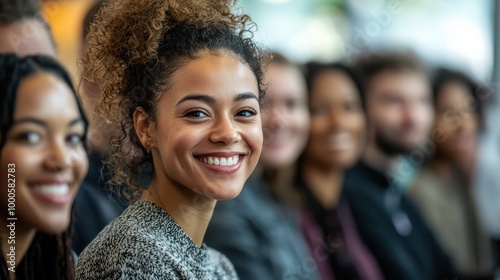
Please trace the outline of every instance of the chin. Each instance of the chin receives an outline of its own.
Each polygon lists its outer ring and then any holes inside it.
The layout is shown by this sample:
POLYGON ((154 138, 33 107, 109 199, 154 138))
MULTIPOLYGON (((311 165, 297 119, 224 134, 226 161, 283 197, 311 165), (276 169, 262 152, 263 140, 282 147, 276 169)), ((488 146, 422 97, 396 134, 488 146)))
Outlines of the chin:
POLYGON ((49 224, 39 227, 39 231, 40 231, 47 234, 59 234, 67 230, 69 226, 69 221, 63 221, 65 222, 53 223, 49 224))

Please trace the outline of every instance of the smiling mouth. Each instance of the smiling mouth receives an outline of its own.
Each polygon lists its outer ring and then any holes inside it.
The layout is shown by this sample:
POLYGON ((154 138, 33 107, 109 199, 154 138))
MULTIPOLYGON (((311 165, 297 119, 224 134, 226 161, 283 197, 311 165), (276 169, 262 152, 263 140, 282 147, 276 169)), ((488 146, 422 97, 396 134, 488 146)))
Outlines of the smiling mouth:
POLYGON ((72 199, 71 192, 71 188, 69 182, 50 182, 45 183, 37 183, 31 184, 31 190, 34 196, 38 199, 46 203, 57 205, 64 205, 68 203, 72 199))
POLYGON ((212 157, 214 156, 206 157, 198 157, 198 160, 209 165, 220 166, 233 166, 239 163, 239 155, 235 155, 237 156, 225 157, 212 157))

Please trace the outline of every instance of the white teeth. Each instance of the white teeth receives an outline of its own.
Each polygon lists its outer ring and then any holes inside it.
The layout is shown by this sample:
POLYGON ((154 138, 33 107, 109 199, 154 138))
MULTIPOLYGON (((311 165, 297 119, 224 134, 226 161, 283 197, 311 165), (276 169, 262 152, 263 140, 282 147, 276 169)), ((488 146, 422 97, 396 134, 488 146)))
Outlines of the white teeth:
POLYGON ((34 189, 39 192, 47 195, 56 196, 64 196, 68 194, 69 192, 69 186, 66 184, 62 184, 58 185, 43 185, 35 186, 34 189))
POLYGON ((222 166, 232 166, 238 163, 239 159, 239 155, 231 157, 223 158, 225 157, 219 157, 221 158, 216 157, 200 158, 200 161, 211 165, 222 166))

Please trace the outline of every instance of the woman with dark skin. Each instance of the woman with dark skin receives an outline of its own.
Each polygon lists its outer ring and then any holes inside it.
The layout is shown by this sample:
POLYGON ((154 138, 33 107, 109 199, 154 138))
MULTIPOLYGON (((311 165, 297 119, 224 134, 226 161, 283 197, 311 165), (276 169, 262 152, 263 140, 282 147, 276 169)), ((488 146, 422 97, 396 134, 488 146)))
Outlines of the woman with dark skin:
POLYGON ((121 135, 112 143, 114 148, 107 164, 112 175, 111 186, 126 186, 119 192, 132 203, 126 211, 103 230, 80 255, 77 266, 77 279, 232 279, 237 277, 233 267, 226 257, 205 245, 203 239, 217 201, 236 198, 257 163, 262 147, 262 130, 260 116, 260 106, 263 96, 261 85, 261 53, 250 37, 248 16, 232 14, 233 1, 214 1, 112 0, 106 2, 91 27, 83 57, 83 79, 98 84, 103 91, 97 112, 113 125, 121 125, 121 135))
POLYGON ((471 187, 478 139, 482 124, 482 106, 479 95, 484 89, 463 73, 446 69, 440 69, 435 72, 433 83, 433 96, 435 113, 434 130, 436 136, 434 153, 420 170, 412 187, 407 191, 419 207, 424 217, 431 227, 443 248, 447 251, 457 267, 463 275, 472 279, 481 279, 486 276, 491 277, 493 266, 491 244, 483 225, 480 220, 471 187))
POLYGON ((301 217, 301 227, 320 271, 323 279, 382 279, 378 266, 370 253, 364 246, 359 237, 347 203, 342 197, 342 191, 344 172, 358 160, 365 141, 365 119, 362 103, 362 89, 355 75, 347 66, 340 64, 327 64, 311 63, 306 65, 306 79, 309 93, 310 123, 309 139, 300 161, 296 189, 301 217))
POLYGON ((19 58, 14 55, 0 55, 0 103, 2 107, 0 121, 0 164, 2 172, 0 174, 0 217, 13 227, 4 227, 0 229, 2 249, 0 279, 74 279, 74 260, 71 248, 71 234, 70 229, 73 201, 87 170, 88 162, 84 143, 86 139, 88 123, 84 115, 69 77, 65 70, 51 59, 43 57, 33 57, 19 58))

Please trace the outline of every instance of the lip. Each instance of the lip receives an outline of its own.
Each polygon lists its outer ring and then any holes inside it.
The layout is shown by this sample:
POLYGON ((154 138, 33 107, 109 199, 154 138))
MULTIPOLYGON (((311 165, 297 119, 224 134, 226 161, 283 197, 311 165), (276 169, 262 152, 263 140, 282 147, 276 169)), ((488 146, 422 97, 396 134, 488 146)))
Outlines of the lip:
POLYGON ((207 153, 195 155, 195 158, 197 162, 210 171, 219 174, 224 174, 228 175, 236 173, 241 167, 243 162, 244 157, 248 154, 244 152, 214 152, 212 153, 207 153), (238 163, 234 165, 230 166, 224 166, 209 164, 202 161, 198 158, 207 157, 226 157, 239 156, 238 163))
POLYGON ((340 152, 348 150, 352 148, 353 142, 354 140, 351 134, 347 133, 339 133, 337 134, 329 135, 326 140, 325 144, 325 148, 329 151, 334 152, 340 152))
POLYGON ((63 206, 71 202, 72 198, 72 188, 73 190, 72 182, 68 181, 37 181, 35 182, 31 182, 28 184, 29 190, 34 197, 38 200, 46 204, 57 206, 63 206), (63 195, 55 195, 42 192, 37 189, 38 186, 46 186, 48 185, 67 185, 68 189, 67 193, 63 195))
POLYGON ((230 151, 228 152, 217 152, 198 154, 194 154, 194 157, 198 158, 201 157, 211 157, 209 156, 216 157, 224 157, 241 156, 245 156, 248 154, 245 152, 230 151))

